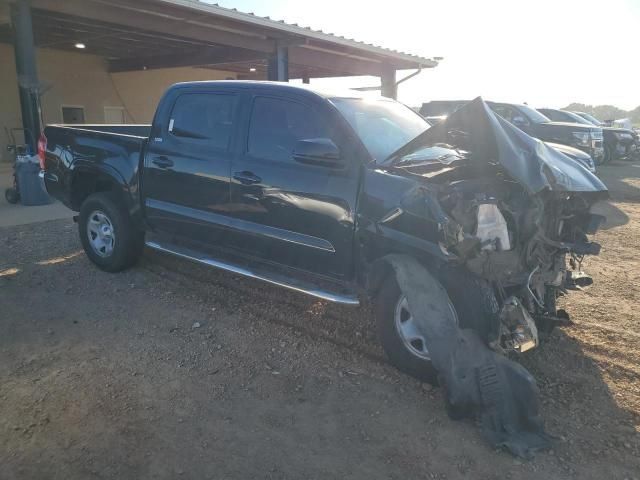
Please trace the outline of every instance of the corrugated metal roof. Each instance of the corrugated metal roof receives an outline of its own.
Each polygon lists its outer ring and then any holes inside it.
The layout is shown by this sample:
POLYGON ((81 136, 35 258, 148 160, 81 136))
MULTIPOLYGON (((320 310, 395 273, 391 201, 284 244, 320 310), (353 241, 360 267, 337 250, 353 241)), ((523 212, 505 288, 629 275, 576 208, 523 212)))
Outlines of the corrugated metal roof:
POLYGON ((431 68, 439 65, 436 60, 394 50, 344 37, 307 27, 287 23, 282 20, 274 20, 269 17, 258 16, 253 13, 242 12, 234 8, 226 8, 214 3, 208 3, 198 0, 156 0, 162 3, 178 6, 240 22, 294 35, 299 35, 305 37, 359 50, 403 61, 413 62, 424 68, 431 68))

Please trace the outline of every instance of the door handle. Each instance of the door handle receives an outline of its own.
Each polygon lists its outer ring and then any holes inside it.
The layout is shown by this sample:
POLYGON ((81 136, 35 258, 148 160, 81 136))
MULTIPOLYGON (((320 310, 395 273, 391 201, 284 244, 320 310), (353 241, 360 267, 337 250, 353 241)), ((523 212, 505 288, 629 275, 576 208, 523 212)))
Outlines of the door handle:
POLYGON ((164 169, 168 168, 173 167, 174 163, 174 162, 165 156, 158 156, 153 159, 152 162, 154 164, 160 168, 164 169))
POLYGON ((243 171, 241 172, 234 172, 233 178, 239 182, 244 185, 251 185, 261 183, 262 179, 249 171, 243 171))

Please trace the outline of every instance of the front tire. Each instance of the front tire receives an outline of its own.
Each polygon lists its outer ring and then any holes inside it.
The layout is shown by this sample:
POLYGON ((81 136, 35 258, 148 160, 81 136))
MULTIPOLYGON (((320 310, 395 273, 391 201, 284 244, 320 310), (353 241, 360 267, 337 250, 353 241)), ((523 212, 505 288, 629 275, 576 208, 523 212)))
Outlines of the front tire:
POLYGON ((399 370, 420 380, 433 384, 437 384, 437 372, 431 362, 424 338, 413 322, 406 297, 401 290, 394 275, 389 275, 378 292, 374 300, 374 313, 381 343, 390 363, 399 370))
POLYGON ((121 271, 135 264, 141 255, 144 245, 144 232, 136 228, 126 209, 120 202, 115 194, 104 192, 90 195, 81 206, 78 224, 80 238, 85 252, 91 261, 101 269, 108 272, 116 272, 121 271))

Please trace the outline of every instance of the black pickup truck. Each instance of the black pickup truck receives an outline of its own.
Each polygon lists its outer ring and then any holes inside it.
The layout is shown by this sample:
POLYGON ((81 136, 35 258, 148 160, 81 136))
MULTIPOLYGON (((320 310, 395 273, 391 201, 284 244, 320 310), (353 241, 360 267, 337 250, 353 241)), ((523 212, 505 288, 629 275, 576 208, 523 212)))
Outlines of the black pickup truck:
POLYGON ((281 83, 228 81, 183 83, 172 86, 162 98, 151 126, 47 126, 40 142, 43 172, 48 192, 76 211, 81 241, 89 258, 104 271, 119 271, 134 264, 145 246, 349 306, 370 298, 383 345, 393 365, 426 381, 446 377, 450 393, 456 380, 447 377, 448 355, 465 353, 446 342, 460 330, 471 331, 488 352, 523 352, 538 345, 538 332, 566 320, 556 308, 556 297, 591 280, 578 270, 584 255, 599 253, 599 246, 588 240, 602 218, 589 212, 594 203, 607 196, 606 187, 586 169, 492 113, 480 98, 433 127, 409 108, 392 100, 363 98, 356 92, 334 94, 281 83))
POLYGON ((610 127, 604 127, 602 123, 595 119, 572 112, 557 109, 545 108, 538 108, 537 110, 554 121, 563 122, 579 123, 590 126, 597 126, 602 128, 603 135, 604 154, 600 162, 606 164, 613 160, 624 159, 636 159, 638 155, 636 140, 637 136, 633 130, 610 127))

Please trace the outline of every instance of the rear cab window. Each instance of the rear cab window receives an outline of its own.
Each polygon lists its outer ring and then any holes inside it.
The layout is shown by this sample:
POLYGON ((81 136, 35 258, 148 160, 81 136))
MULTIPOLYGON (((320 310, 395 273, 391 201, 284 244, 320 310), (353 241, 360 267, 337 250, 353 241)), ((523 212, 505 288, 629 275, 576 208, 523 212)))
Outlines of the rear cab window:
POLYGON ((183 93, 176 99, 171 112, 168 128, 169 134, 184 141, 200 142, 221 150, 225 150, 229 148, 236 117, 237 95, 233 94, 213 93, 183 93))

